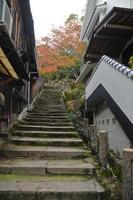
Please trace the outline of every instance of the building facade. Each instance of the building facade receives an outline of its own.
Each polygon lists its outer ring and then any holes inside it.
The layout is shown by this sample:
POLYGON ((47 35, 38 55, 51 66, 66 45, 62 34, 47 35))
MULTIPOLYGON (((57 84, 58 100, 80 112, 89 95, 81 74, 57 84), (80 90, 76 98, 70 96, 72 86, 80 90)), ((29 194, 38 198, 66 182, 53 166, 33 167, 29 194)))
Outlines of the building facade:
POLYGON ((132 69, 129 69, 128 65, 130 57, 133 55, 133 26, 132 22, 133 18, 133 1, 126 0, 128 1, 117 0, 119 1, 109 0, 104 1, 100 0, 88 0, 85 14, 84 21, 81 32, 81 40, 86 41, 87 47, 84 56, 84 65, 78 78, 76 82, 84 82, 86 85, 86 101, 88 116, 92 115, 93 112, 93 122, 96 127, 96 132, 103 130, 108 131, 109 145, 110 149, 111 149, 117 153, 118 151, 122 156, 123 149, 132 147, 133 141, 133 137, 131 133, 133 130, 133 120, 132 115, 133 111, 132 106, 133 95, 132 97, 133 89, 133 84, 132 77, 133 73, 132 69))
POLYGON ((88 0, 87 3, 86 10, 84 18, 84 21, 81 32, 81 39, 87 42, 90 38, 92 32, 94 28, 95 27, 103 20, 114 7, 124 8, 129 9, 133 8, 133 0, 128 0, 124 1, 120 0, 88 0))
POLYGON ((31 81, 32 86, 32 80, 29 80, 29 75, 28 77, 29 72, 34 71, 32 72, 37 72, 36 52, 35 47, 35 41, 33 21, 31 12, 30 7, 29 0, 0 0, 0 124, 1 132, 6 127, 8 123, 12 122, 27 104, 28 92, 28 82, 31 81))

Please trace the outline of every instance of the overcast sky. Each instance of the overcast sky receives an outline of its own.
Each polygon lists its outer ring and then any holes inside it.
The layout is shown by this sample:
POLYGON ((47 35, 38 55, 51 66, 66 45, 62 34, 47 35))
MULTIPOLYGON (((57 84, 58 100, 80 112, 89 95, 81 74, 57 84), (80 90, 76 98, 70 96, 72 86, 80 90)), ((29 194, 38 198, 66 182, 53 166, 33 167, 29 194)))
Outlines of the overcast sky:
POLYGON ((31 4, 32 15, 33 15, 35 30, 37 40, 38 39, 41 37, 50 33, 50 29, 53 27, 58 27, 59 25, 63 25, 64 21, 68 18, 69 15, 73 13, 77 14, 81 16, 84 14, 85 4, 86 6, 86 0, 30 0, 31 4))

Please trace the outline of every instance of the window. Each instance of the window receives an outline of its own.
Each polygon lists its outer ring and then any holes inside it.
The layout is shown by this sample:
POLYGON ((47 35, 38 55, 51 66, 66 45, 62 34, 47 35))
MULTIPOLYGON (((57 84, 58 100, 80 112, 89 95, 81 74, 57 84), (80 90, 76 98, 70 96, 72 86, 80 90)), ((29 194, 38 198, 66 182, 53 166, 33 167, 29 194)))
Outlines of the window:
POLYGON ((110 120, 108 118, 106 121, 107 124, 110 124, 110 120))
POLYGON ((116 119, 114 118, 112 118, 112 124, 115 124, 116 123, 116 119))

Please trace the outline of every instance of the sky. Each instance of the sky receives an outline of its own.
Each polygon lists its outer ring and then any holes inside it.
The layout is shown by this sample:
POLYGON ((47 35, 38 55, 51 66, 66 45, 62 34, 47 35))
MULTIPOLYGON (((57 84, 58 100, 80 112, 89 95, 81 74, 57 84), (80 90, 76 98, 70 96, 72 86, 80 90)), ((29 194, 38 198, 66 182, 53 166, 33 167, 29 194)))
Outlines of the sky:
POLYGON ((35 31, 36 39, 40 39, 40 38, 49 34, 52 27, 58 27, 61 25, 63 25, 66 20, 69 16, 69 15, 73 13, 83 17, 86 3, 86 0, 30 0, 32 15, 33 15, 35 31))

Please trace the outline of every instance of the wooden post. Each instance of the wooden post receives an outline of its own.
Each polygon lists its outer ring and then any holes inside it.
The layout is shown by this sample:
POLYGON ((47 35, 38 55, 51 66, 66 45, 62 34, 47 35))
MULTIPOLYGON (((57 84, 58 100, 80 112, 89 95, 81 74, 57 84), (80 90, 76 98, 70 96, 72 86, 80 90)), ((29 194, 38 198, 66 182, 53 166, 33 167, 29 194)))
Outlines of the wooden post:
POLYGON ((123 200, 132 200, 133 198, 133 149, 124 149, 123 156, 122 166, 123 172, 123 179, 122 181, 123 185, 121 186, 123 186, 122 190, 123 194, 123 200))
POLYGON ((98 155, 100 164, 101 164, 102 168, 105 168, 106 170, 107 166, 107 162, 108 150, 109 146, 108 148, 108 132, 106 131, 99 131, 98 136, 99 134, 99 151, 98 155))

